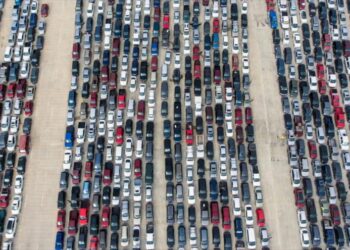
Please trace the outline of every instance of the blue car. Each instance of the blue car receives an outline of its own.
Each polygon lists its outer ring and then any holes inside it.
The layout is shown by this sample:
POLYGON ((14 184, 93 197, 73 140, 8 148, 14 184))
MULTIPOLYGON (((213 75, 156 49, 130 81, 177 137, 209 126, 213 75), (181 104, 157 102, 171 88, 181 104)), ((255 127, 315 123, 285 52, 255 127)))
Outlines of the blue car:
POLYGON ((215 33, 214 32, 212 41, 213 45, 213 49, 219 49, 219 34, 217 33, 215 33))
POLYGON ((56 237, 55 246, 55 250, 63 250, 64 248, 64 232, 60 231, 61 232, 57 232, 56 237))
POLYGON ((216 179, 212 178, 210 181, 210 196, 212 200, 217 200, 218 196, 218 185, 216 179))
POLYGON ((272 29, 276 29, 278 28, 278 24, 276 12, 272 10, 269 13, 270 25, 272 29))

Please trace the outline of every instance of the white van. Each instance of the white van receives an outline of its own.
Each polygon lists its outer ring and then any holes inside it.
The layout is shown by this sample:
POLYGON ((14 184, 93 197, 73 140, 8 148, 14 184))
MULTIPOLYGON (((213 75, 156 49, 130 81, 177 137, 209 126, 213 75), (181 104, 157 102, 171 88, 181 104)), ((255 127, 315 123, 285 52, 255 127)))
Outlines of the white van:
POLYGON ((150 84, 151 89, 156 89, 157 83, 157 72, 152 72, 151 75, 151 86, 150 84))
POLYGON ((114 167, 114 173, 113 171, 114 175, 113 180, 114 187, 120 187, 121 179, 120 173, 121 167, 121 165, 117 164, 115 164, 114 167))
POLYGON ((326 190, 327 192, 327 197, 330 205, 331 204, 336 204, 337 198, 335 188, 332 186, 328 186, 326 190))
POLYGON ((300 165, 300 169, 302 177, 307 177, 309 174, 309 167, 307 158, 303 157, 300 161, 299 163, 300 165))
POLYGON ((292 168, 291 173, 292 183, 293 187, 300 187, 301 183, 301 179, 299 169, 297 168, 292 168))
POLYGON ((233 135, 233 125, 232 121, 226 121, 226 134, 228 137, 232 137, 233 135))
POLYGON ((96 121, 96 111, 97 113, 96 108, 91 108, 90 111, 89 117, 90 123, 95 123, 96 121))
POLYGON ((142 139, 138 139, 136 145, 136 157, 138 158, 142 158, 143 154, 143 141, 142 139))
POLYGON ((291 28, 292 32, 297 32, 298 30, 298 25, 299 27, 298 20, 298 19, 296 15, 292 16, 291 17, 291 28))
POLYGON ((256 249, 256 241, 254 229, 255 228, 249 227, 246 230, 247 240, 248 244, 246 245, 248 245, 248 249, 256 249))
POLYGON ((127 116, 129 118, 133 118, 135 114, 135 101, 133 99, 129 99, 128 103, 127 116))
POLYGON ((241 209, 240 198, 238 196, 234 196, 233 199, 233 212, 235 216, 240 216, 241 214, 241 209))
POLYGON ((161 76, 161 80, 163 81, 167 81, 168 79, 168 68, 166 64, 163 64, 162 67, 161 76))
POLYGON ((129 243, 128 234, 128 227, 127 225, 123 225, 122 227, 121 238, 121 246, 123 247, 127 247, 129 243))
POLYGON ((144 15, 150 15, 150 0, 145 0, 144 3, 144 15))
POLYGON ((118 164, 122 164, 123 162, 123 150, 122 145, 117 145, 115 148, 115 163, 118 164))
POLYGON ((325 135, 323 127, 318 127, 316 131, 317 142, 321 144, 325 143, 325 135))
POLYGON ((109 50, 111 46, 111 37, 109 36, 105 36, 104 41, 104 48, 105 50, 109 50))

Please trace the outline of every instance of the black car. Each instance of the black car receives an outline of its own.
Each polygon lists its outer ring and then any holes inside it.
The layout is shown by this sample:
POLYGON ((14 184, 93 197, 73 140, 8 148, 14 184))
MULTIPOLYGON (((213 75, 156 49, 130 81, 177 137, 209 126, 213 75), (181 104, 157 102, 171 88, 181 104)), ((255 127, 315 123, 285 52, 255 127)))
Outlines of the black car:
POLYGON ((167 245, 170 249, 171 248, 173 247, 175 243, 174 232, 174 227, 172 225, 168 225, 167 230, 167 245))
POLYGON ((99 214, 92 214, 90 218, 90 235, 97 236, 99 232, 99 227, 100 223, 99 223, 100 221, 99 214))

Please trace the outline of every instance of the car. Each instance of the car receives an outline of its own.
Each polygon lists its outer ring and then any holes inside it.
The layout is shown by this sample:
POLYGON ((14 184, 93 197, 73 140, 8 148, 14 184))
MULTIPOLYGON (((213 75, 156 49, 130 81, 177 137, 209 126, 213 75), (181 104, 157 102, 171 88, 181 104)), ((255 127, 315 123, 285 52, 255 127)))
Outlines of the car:
POLYGON ((253 209, 251 205, 245 205, 245 213, 246 225, 248 226, 252 226, 254 222, 253 213, 253 209))
POLYGON ((17 175, 15 179, 15 186, 14 188, 15 194, 21 194, 23 190, 24 180, 24 176, 22 175, 17 175))
POLYGON ((295 201, 295 205, 299 208, 304 208, 305 206, 305 201, 303 191, 301 188, 295 188, 294 191, 295 201))
POLYGON ((15 215, 16 216, 11 216, 7 221, 5 237, 8 239, 13 239, 16 233, 18 217, 15 215))
POLYGON ((308 232, 308 230, 304 228, 302 229, 300 229, 300 238, 302 245, 303 248, 308 248, 310 245, 310 240, 308 232))
MULTIPOLYGON (((20 195, 15 195, 12 200, 11 207, 11 213, 14 215, 18 215, 20 213, 22 204, 22 196, 20 195)), ((64 225, 63 223, 63 228, 61 225, 59 229, 63 231, 64 225)), ((64 210, 58 210, 61 211, 66 211, 64 210)), ((59 226, 58 223, 57 226, 59 226)), ((64 219, 64 216, 63 217, 64 219)))

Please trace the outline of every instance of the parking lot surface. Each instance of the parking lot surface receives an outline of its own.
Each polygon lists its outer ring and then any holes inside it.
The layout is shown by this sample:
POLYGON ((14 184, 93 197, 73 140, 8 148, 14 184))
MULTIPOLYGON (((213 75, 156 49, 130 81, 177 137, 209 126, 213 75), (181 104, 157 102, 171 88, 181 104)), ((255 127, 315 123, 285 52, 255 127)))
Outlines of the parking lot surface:
MULTIPOLYGON (((220 1, 208 1, 209 8, 205 8, 200 0, 200 12, 194 15, 194 1, 181 0, 180 6, 175 8, 175 0, 169 1, 168 12, 162 0, 159 7, 150 0, 150 27, 144 27, 145 13, 136 9, 146 9, 146 1, 125 1, 121 16, 117 17, 115 9, 120 1, 115 0, 113 16, 108 18, 108 1, 96 0, 92 6, 85 0, 81 11, 77 11, 74 0, 46 0, 50 7, 40 65, 40 75, 36 90, 31 137, 31 151, 28 158, 22 207, 13 249, 53 249, 61 249, 60 241, 55 237, 64 233, 64 247, 69 239, 75 239, 75 247, 94 249, 95 245, 106 244, 106 249, 115 249, 115 237, 119 238, 116 244, 121 249, 164 249, 171 248, 200 249, 214 249, 212 229, 219 229, 220 249, 231 249, 262 248, 262 244, 268 244, 271 249, 301 249, 300 232, 310 235, 309 225, 317 224, 323 237, 323 221, 335 222, 336 215, 324 215, 319 206, 320 197, 330 200, 329 193, 319 195, 317 184, 312 184, 313 192, 307 200, 314 200, 318 217, 314 223, 298 221, 297 213, 307 208, 296 208, 293 191, 304 185, 293 181, 290 171, 298 171, 289 164, 288 154, 291 149, 282 112, 295 115, 295 110, 287 112, 281 103, 278 74, 291 78, 287 63, 283 74, 276 70, 276 58, 283 57, 283 49, 290 46, 294 50, 293 35, 289 44, 284 44, 284 30, 280 27, 282 55, 276 56, 271 31, 271 20, 264 1, 237 1, 237 26, 241 31, 233 35, 230 5, 235 1, 227 1, 228 36, 223 34, 224 8, 218 4, 217 14, 219 18, 214 17, 214 5, 220 1), (81 225, 83 201, 89 202, 88 223, 81 225), (153 164, 152 184, 146 184, 146 164, 153 164), (70 213, 79 212, 79 223, 71 230, 70 213), (241 14, 246 11, 248 36, 244 38, 241 14), (80 44, 80 58, 72 58, 72 43, 80 44), (142 64, 148 61, 148 80, 141 80, 142 64), (235 226, 236 219, 242 219, 243 235, 238 236, 235 226), (253 141, 248 141, 245 127, 253 124, 253 141), (67 143, 66 127, 75 129, 72 142, 67 143), (211 70, 210 84, 205 83, 203 72, 207 66, 211 70), (250 80, 250 87, 240 80, 235 86, 234 74, 250 80), (111 218, 118 208, 121 212, 117 228, 111 218), (146 216, 146 205, 153 203, 153 219, 146 216), (164 121, 170 121, 171 135, 166 135, 163 130, 164 121), (253 220, 248 226, 246 205, 251 206, 253 220), (229 152, 228 138, 235 139, 235 153, 229 152), (83 122, 85 135, 77 141, 78 128, 83 122), (134 180, 142 180, 141 194, 137 195, 134 180), (136 131, 136 123, 143 120, 143 136, 136 131), (180 124, 182 139, 174 138, 180 133, 174 131, 173 124, 180 124), (81 105, 84 101, 88 106, 87 117, 83 118, 81 105), (255 190, 262 190, 263 204, 255 198, 255 190), (193 74, 191 85, 186 85, 185 72, 193 74), (237 127, 243 128, 244 139, 239 143, 237 127), (191 11, 191 20, 183 20, 184 9, 191 11), (208 217, 202 216, 203 204, 209 204, 208 217), (195 222, 189 219, 189 208, 195 208, 195 222), (269 233, 265 243, 259 236, 262 229, 269 233), (166 159, 172 161, 172 174, 166 173, 167 166, 166 159), (158 33, 154 16, 156 11, 160 10, 158 33), (63 226, 56 221, 59 213, 64 211, 63 226), (176 43, 174 32, 175 23, 181 29, 176 43), (78 40, 76 36, 74 25, 83 27, 78 40), (81 192, 73 205, 72 189, 81 192), (189 69, 184 68, 186 56, 192 56, 189 69), (197 126, 197 117, 202 117, 203 133, 197 126), (133 131, 126 132, 126 122, 133 122, 133 131), (135 212, 135 204, 141 204, 140 219, 135 212), (85 52, 90 49, 91 62, 85 62, 85 52), (98 227, 93 232, 91 220, 97 218, 98 227), (107 35, 107 18, 112 24, 111 34, 107 35), (217 222, 211 212, 218 203, 217 222), (130 155, 126 156, 127 143, 132 139, 130 155), (169 44, 164 44, 164 33, 169 32, 169 44), (199 28, 194 27, 193 15, 198 17, 199 28), (210 31, 203 31, 205 20, 210 24, 210 31), (110 61, 117 60, 117 69, 110 68, 110 61), (140 86, 144 82, 148 90, 142 95, 140 86), (223 62, 223 52, 228 50, 228 62, 223 62), (95 30, 96 26, 101 26, 99 42, 95 30), (87 162, 95 166, 90 177, 87 162), (122 207, 128 200, 127 219, 122 207), (114 28, 119 21, 123 24, 118 33, 114 28), (154 225, 154 232, 146 233, 146 227, 154 225), (144 33, 148 33, 148 44, 142 42, 144 33), (67 98, 71 90, 77 94, 76 98, 67 98), (68 182, 62 183, 62 174, 67 173, 68 182), (67 108, 67 99, 74 100, 74 105, 67 108), (190 228, 196 232, 195 240, 190 237, 190 228), (82 23, 78 25, 76 17, 81 12, 82 23), (233 125, 232 136, 227 129, 228 123, 233 125), (140 159, 142 168, 136 170, 135 164, 140 159), (174 216, 169 216, 168 207, 174 208, 174 216), (88 17, 93 24, 89 32, 87 26, 88 17), (67 196, 58 202, 58 192, 67 196), (228 89, 234 92, 232 100, 227 94, 228 89), (223 139, 218 138, 218 129, 222 129, 223 139), (157 57, 157 68, 153 69, 153 59, 157 57), (223 223, 228 221, 222 214, 229 215, 230 225, 223 223), (125 51, 126 40, 130 41, 129 50, 125 51), (76 75, 78 80, 76 85, 70 83, 76 75), (217 120, 222 108, 222 124, 217 120), (194 78, 201 79, 199 90, 194 78), (130 171, 126 170, 126 161, 131 163, 130 171), (203 171, 198 160, 205 160, 203 171), (263 213, 263 219, 258 220, 258 211, 263 213), (238 184, 238 188, 234 190, 231 180, 238 184), (93 34, 87 43, 85 38, 89 33, 93 34), (114 42, 119 39, 118 54, 114 42), (195 60, 194 48, 200 48, 195 60), (163 82, 167 82, 167 92, 163 90, 163 82), (165 115, 163 105, 166 101, 168 107, 165 115), (97 114, 94 118, 90 113, 94 108, 97 114), (174 236, 170 237, 169 229, 174 229, 174 236), (240 49, 234 49, 237 38, 240 49), (153 129, 146 129, 147 124, 153 124, 153 129), (74 116, 67 120, 67 111, 74 116), (229 77, 223 72, 227 65, 229 77), (246 42, 249 49, 241 50, 246 42), (111 173, 104 171, 112 165, 111 173), (154 73, 158 80, 150 80, 154 73), (245 114, 252 112, 252 120, 245 114), (216 190, 211 186, 212 182, 217 184, 216 190), (145 100, 143 112, 140 103, 145 100), (207 237, 201 236, 201 232, 207 232, 207 237), (112 94, 116 98, 109 104, 112 94), (91 145, 95 145, 91 158, 91 145), (162 73, 165 64, 168 72, 162 73), (136 105, 130 105, 130 100, 134 100, 136 105), (175 21, 178 12, 182 16, 175 21), (231 117, 228 108, 232 104, 231 117), (98 110, 106 110, 101 116, 98 110), (219 51, 219 60, 214 54, 219 51), (211 170, 214 161, 217 167, 211 170), (181 163, 182 175, 178 170, 181 163), (203 141, 203 151, 199 149, 203 141), (78 175, 75 170, 81 167, 78 175), (137 31, 141 37, 134 36, 137 31), (208 46, 206 32, 210 41, 208 46), (98 54, 93 50, 100 48, 98 54), (138 146, 141 140, 144 146, 138 146), (84 149, 81 155, 78 149, 84 149), (213 10, 213 14, 205 15, 213 10), (157 50, 153 45, 157 42, 157 50)), ((342 178, 331 177, 326 166, 316 178, 312 169, 308 150, 298 156, 298 162, 306 158, 310 166, 307 176, 301 175, 313 182, 325 179, 332 188, 344 182, 347 191, 349 178, 342 156, 350 150, 344 149, 323 164, 337 162, 344 165, 341 170, 342 178)), ((12 2, 6 0, 0 27, 0 55, 4 54, 11 25, 12 2)), ((308 141, 315 140, 317 146, 327 144, 319 140, 315 132, 318 126, 312 126, 315 137, 307 139, 300 136, 307 148, 308 141)), ((346 232, 349 228, 341 211, 339 217, 340 231, 346 232)), ((327 89, 326 95, 337 88, 341 106, 346 106, 341 97, 343 88, 336 86, 327 89)), ((345 192, 345 199, 331 202, 341 210, 348 197, 345 192)), ((287 89, 286 99, 308 103, 298 96, 291 97, 287 89)), ((274 9, 280 26, 280 7, 277 3, 274 9)), ((350 71, 344 62, 343 72, 350 71)), ((326 247, 322 236, 320 246, 326 247)), ((344 133, 349 133, 347 123, 344 133)), ((295 31, 302 35, 300 27, 295 31)), ((336 143, 340 144, 336 131, 336 143)))

